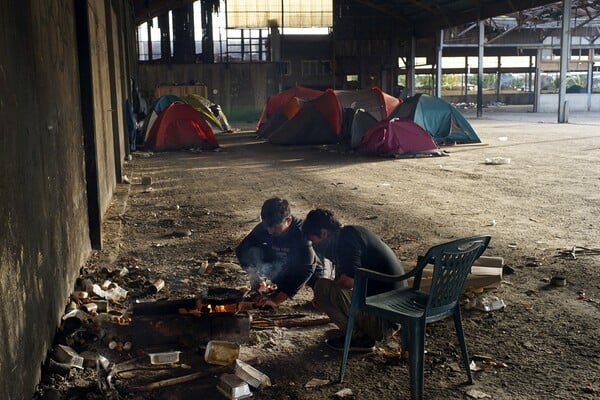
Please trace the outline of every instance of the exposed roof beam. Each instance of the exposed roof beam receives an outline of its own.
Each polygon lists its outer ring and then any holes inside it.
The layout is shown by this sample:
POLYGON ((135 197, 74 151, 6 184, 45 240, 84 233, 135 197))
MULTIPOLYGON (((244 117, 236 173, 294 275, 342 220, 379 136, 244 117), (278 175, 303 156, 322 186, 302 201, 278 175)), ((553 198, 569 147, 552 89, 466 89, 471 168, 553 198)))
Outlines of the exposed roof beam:
POLYGON ((356 2, 367 6, 377 10, 380 11, 385 14, 401 21, 406 24, 410 24, 410 22, 405 18, 397 13, 395 13, 390 9, 386 7, 381 6, 378 2, 376 2, 365 0, 355 0, 356 2))
POLYGON ((509 33, 515 29, 521 27, 518 24, 514 26, 509 28, 505 31, 499 34, 488 40, 488 41, 486 44, 486 45, 504 36, 509 33))
POLYGON ((451 15, 453 21, 449 22, 453 25, 446 25, 429 20, 430 24, 420 24, 415 27, 415 33, 417 37, 423 37, 428 36, 442 28, 446 28, 450 26, 463 24, 468 22, 472 22, 510 13, 516 11, 542 6, 553 2, 554 1, 534 0, 521 0, 518 4, 505 2, 495 2, 484 6, 480 5, 466 10, 464 12, 451 15))

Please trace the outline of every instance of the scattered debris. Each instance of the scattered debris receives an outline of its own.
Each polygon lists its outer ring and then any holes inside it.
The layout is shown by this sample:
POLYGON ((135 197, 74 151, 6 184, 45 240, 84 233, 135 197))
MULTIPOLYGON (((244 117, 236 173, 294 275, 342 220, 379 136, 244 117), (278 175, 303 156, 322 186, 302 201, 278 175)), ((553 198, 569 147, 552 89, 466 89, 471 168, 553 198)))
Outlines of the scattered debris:
POLYGON ((477 399, 492 398, 492 396, 481 391, 476 389, 471 389, 466 392, 466 395, 471 398, 477 399))
POLYGON ((240 345, 237 343, 227 341, 215 340, 210 340, 206 346, 204 358, 207 363, 218 365, 228 365, 234 362, 239 357, 240 349, 240 345))
POLYGON ((331 381, 324 379, 313 378, 305 384, 305 388, 313 388, 326 385, 331 381))
POLYGON ((497 296, 490 296, 483 294, 475 297, 467 297, 467 300, 463 304, 466 309, 475 309, 487 312, 505 309, 506 305, 505 302, 497 296))
POLYGON ((511 158, 499 157, 494 157, 492 158, 485 158, 484 163, 488 165, 501 165, 510 164, 511 162, 511 158))
POLYGON ((489 366, 503 368, 507 368, 508 366, 507 364, 503 362, 493 358, 489 356, 481 355, 475 355, 473 356, 472 357, 472 361, 475 362, 480 362, 484 365, 489 366))
POLYGON ((271 315, 268 317, 258 315, 254 316, 251 324, 252 328, 259 328, 282 327, 288 328, 295 327, 303 327, 323 325, 330 323, 331 321, 329 317, 325 317, 311 318, 304 314, 280 314, 278 315, 271 315))
POLYGON ((553 276, 550 280, 550 282, 553 286, 558 287, 562 287, 567 285, 567 281, 565 277, 563 276, 553 276))
POLYGON ((239 378, 243 380, 256 389, 260 389, 266 387, 271 386, 271 382, 269 377, 247 363, 239 359, 236 359, 234 372, 239 378))
POLYGON ((578 255, 582 256, 585 255, 600 255, 600 248, 589 248, 578 246, 572 246, 571 248, 567 249, 560 250, 558 256, 574 260, 576 260, 578 255))
POLYGON ((341 390, 340 390, 333 395, 335 398, 340 399, 354 397, 354 394, 350 388, 345 388, 341 390))
POLYGON ((148 355, 150 359, 151 364, 155 365, 164 364, 168 364, 177 363, 179 360, 180 351, 171 351, 169 352, 149 353, 148 355))
POLYGON ((252 396, 252 392, 251 392, 248 384, 244 381, 235 375, 229 373, 225 373, 220 376, 219 382, 217 388, 221 393, 229 399, 234 400, 242 399, 247 398, 252 396))

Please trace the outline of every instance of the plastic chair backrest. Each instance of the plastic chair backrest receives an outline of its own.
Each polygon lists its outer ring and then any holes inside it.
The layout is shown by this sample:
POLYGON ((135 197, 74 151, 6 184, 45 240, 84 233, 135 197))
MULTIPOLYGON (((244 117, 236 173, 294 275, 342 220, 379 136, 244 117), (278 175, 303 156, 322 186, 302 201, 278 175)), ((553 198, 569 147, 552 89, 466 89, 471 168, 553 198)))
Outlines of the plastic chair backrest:
POLYGON ((475 236, 446 243, 432 247, 424 257, 422 261, 434 264, 432 281, 429 292, 429 296, 426 313, 427 317, 448 315, 456 305, 460 297, 467 277, 475 260, 480 257, 487 247, 491 238, 487 236, 475 236))

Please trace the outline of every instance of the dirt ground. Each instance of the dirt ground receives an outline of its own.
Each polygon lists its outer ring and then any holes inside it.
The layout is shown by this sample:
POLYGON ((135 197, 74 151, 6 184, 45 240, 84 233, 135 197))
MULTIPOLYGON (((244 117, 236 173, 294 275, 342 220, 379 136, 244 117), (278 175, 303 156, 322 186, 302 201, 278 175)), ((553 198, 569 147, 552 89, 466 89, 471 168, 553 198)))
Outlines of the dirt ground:
MULTIPOLYGON (((232 250, 259 220, 259 208, 265 199, 275 195, 289 199, 294 215, 302 217, 313 207, 331 208, 344 223, 366 225, 380 236, 407 266, 432 245, 473 234, 490 234, 493 240, 485 255, 504 257, 506 268, 501 285, 485 294, 501 297, 507 308, 497 311, 464 310, 463 317, 470 356, 490 356, 497 364, 477 362, 474 385, 468 387, 451 321, 427 325, 425 365, 425 399, 489 398, 494 399, 600 399, 600 281, 598 277, 600 254, 600 116, 571 114, 569 124, 557 124, 555 115, 487 111, 482 119, 467 115, 484 144, 447 147, 448 157, 394 159, 367 157, 343 151, 335 146, 279 147, 263 142, 239 125, 240 132, 218 135, 221 152, 137 153, 124 167, 131 184, 120 184, 104 227, 105 247, 94 254, 83 274, 99 277, 101 269, 138 268, 149 278, 163 278, 165 289, 150 298, 191 298, 209 286, 244 287, 248 276, 240 270, 232 250), (563 275, 568 283, 563 288, 550 285, 551 276, 563 275), (511 158, 507 165, 487 165, 485 158, 511 158), (576 245, 575 257, 566 254, 576 245), (141 183, 150 176, 151 186, 141 183), (210 263, 203 273, 203 261, 210 263)), ((252 329, 249 342, 242 345, 241 357, 270 377, 273 386, 254 393, 256 399, 328 399, 343 388, 351 389, 354 399, 409 399, 407 364, 400 356, 397 340, 381 343, 373 354, 351 355, 344 384, 336 382, 341 354, 327 348, 322 341, 336 329, 331 323, 308 327, 252 329), (311 389, 305 385, 314 378, 330 381, 311 389)), ((131 390, 132 384, 123 377, 117 381, 121 399, 219 399, 215 375, 143 393, 131 390)), ((87 369, 63 378, 46 375, 40 385, 40 394, 53 388, 65 398, 100 398, 95 369, 87 369)), ((298 314, 316 318, 321 317, 307 304, 313 294, 305 288, 300 295, 266 316, 298 314)), ((142 354, 133 342, 133 351, 118 353, 106 347, 107 337, 100 341, 103 355, 117 363, 142 354)), ((198 371, 183 361, 172 369, 181 376, 198 371)), ((187 349, 182 360, 201 352, 187 349)))

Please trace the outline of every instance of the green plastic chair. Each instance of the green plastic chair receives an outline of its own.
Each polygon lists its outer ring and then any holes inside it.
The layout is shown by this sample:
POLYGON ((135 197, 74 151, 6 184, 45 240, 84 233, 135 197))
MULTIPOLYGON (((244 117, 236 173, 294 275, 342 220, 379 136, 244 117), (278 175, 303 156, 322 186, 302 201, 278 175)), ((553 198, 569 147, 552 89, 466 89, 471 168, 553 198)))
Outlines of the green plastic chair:
POLYGON ((429 249, 425 256, 419 257, 416 268, 403 275, 397 276, 388 275, 362 268, 357 269, 354 280, 353 293, 345 339, 345 343, 338 381, 343 382, 347 361, 355 316, 359 310, 393 322, 400 323, 403 348, 409 351, 409 371, 411 399, 423 399, 423 369, 425 324, 453 316, 457 336, 462 352, 464 366, 467 372, 469 385, 473 383, 463 329, 459 302, 465 281, 475 260, 481 256, 491 240, 491 236, 474 236, 438 245, 429 249), (366 296, 368 280, 394 282, 405 280, 414 276, 412 288, 397 289, 371 296, 366 296), (429 264, 433 264, 433 276, 429 291, 424 291, 420 288, 423 269, 429 264))

